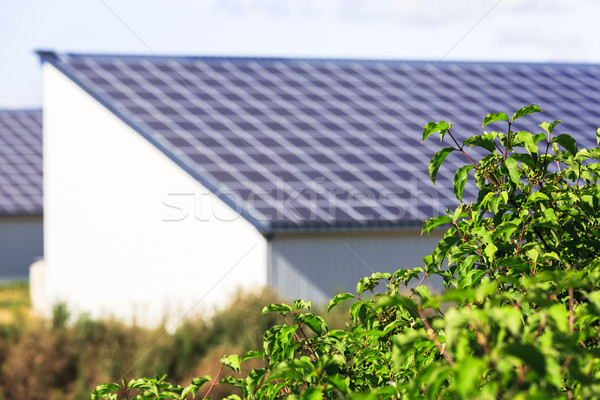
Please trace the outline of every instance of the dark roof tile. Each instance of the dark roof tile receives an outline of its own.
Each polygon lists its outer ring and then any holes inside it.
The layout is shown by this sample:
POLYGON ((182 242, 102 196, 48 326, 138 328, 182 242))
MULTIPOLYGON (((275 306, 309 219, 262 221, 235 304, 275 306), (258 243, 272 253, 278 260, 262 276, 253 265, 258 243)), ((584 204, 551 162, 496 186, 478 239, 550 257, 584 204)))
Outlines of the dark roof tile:
POLYGON ((0 215, 16 216, 21 215, 41 215, 43 211, 42 185, 43 181, 42 170, 42 112, 38 110, 0 110, 0 215))

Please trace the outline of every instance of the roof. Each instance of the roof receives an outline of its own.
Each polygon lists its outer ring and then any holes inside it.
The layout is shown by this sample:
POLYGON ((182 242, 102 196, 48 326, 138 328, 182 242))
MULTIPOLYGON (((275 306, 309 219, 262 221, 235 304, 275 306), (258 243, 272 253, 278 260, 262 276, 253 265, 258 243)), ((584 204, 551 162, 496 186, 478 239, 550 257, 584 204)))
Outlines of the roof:
POLYGON ((42 110, 0 110, 0 216, 9 216, 43 215, 43 201, 42 144, 42 110))
MULTIPOLYGON (((331 229, 390 228, 418 226, 426 219, 458 205, 451 188, 453 171, 465 161, 458 155, 449 156, 438 176, 438 187, 431 185, 426 166, 440 145, 432 140, 421 143, 423 125, 433 120, 451 120, 459 137, 481 132, 482 117, 491 112, 513 112, 524 105, 537 104, 546 112, 526 118, 530 126, 522 125, 515 129, 539 129, 534 125, 542 121, 565 120, 562 130, 576 135, 586 146, 595 146, 595 132, 600 120, 600 65, 391 61, 379 60, 345 60, 61 54, 40 51, 41 59, 55 66, 263 232, 331 229)), ((467 187, 466 196, 474 195, 474 189, 467 187)))

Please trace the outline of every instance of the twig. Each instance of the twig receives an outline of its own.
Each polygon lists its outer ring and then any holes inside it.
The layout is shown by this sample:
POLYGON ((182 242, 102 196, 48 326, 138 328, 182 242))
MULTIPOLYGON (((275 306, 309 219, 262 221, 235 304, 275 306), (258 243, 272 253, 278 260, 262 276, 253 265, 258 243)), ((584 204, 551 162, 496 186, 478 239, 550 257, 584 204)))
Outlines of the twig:
MULTIPOLYGON (((296 331, 294 331, 294 335, 297 341, 300 342, 301 342, 301 340, 296 331)), ((283 316, 285 320, 289 327, 290 326, 291 328, 291 325, 286 316, 284 314, 283 316)))
POLYGON ((215 378, 211 384, 211 385, 209 389, 206 393, 202 399, 203 400, 205 400, 212 390, 215 385, 222 371, 223 367, 222 363, 217 374, 215 377, 215 378))
POLYGON ((420 318, 423 322, 427 331, 427 334, 431 340, 435 343, 437 347, 440 352, 451 366, 455 367, 455 364, 451 356, 447 353, 442 345, 437 338, 434 332, 426 318, 423 313, 421 309, 419 309, 418 312, 420 318))
POLYGON ((573 300, 573 287, 569 288, 569 329, 572 334, 574 331, 574 319, 573 300))
POLYGON ((475 324, 471 325, 474 330, 476 334, 478 343, 482 346, 483 349, 486 354, 489 354, 490 352, 489 348, 487 344, 487 340, 485 337, 479 330, 475 324))
POLYGON ((124 395, 126 400, 129 400, 129 393, 128 395, 129 388, 127 384, 126 380, 123 376, 122 382, 123 382, 122 390, 123 394, 124 395))
MULTIPOLYGON (((318 358, 315 350, 309 344, 308 338, 302 328, 302 324, 298 324, 298 328, 304 337, 305 338, 305 342, 303 345, 304 348, 308 348, 312 354, 310 355, 315 362, 318 358)), ((299 343, 303 343, 296 331, 294 331, 294 336, 295 334, 296 339, 299 343)), ((284 318, 289 327, 291 325, 287 319, 284 314, 284 318)), ((296 314, 292 313, 292 314, 296 320, 296 314)))
POLYGON ((464 150, 464 147, 460 145, 459 144, 450 131, 449 129, 447 132, 450 137, 451 137, 458 149, 475 167, 477 170, 478 166, 477 163, 474 162, 468 155, 464 150))
POLYGON ((507 158, 508 150, 510 143, 510 137, 512 121, 508 121, 508 129, 506 139, 506 143, 504 155, 504 159, 506 160, 507 158))
MULTIPOLYGON (((419 282, 415 288, 415 289, 421 286, 426 278, 427 276, 426 272, 425 274, 424 272, 423 277, 419 282)), ((414 293, 414 290, 409 296, 410 299, 414 293)))
POLYGON ((515 252, 515 255, 518 254, 521 248, 522 241, 524 233, 526 229, 526 225, 524 221, 523 222, 523 227, 521 231, 518 244, 517 243, 517 248, 515 252))
POLYGON ((545 315, 541 322, 541 323, 536 333, 536 340, 542 334, 545 328, 546 322, 547 324, 548 317, 549 316, 545 315))

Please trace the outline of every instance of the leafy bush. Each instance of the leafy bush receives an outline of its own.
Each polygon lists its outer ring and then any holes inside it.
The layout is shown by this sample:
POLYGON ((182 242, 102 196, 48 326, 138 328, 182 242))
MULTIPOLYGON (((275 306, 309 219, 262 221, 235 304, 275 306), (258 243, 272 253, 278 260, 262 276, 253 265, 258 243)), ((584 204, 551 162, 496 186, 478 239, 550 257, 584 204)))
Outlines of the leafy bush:
MULTIPOLYGON (((260 316, 263 305, 278 298, 275 294, 264 291, 253 293, 239 293, 232 298, 232 305, 215 313, 210 319, 197 317, 185 320, 171 333, 164 328, 150 329, 111 320, 95 320, 84 315, 74 320, 63 305, 56 305, 51 320, 22 319, 0 324, 0 400, 38 400, 59 399, 64 400, 88 398, 91 390, 100 383, 127 377, 153 375, 158 371, 166 373, 176 382, 187 382, 201 371, 212 373, 210 367, 217 366, 224 350, 241 352, 249 348, 256 348, 262 344, 262 333, 276 323, 276 315, 260 316), (247 314, 240 313, 239 308, 246 310, 247 314)), ((218 396, 228 387, 224 385, 213 389, 213 394, 218 396)), ((257 362, 253 367, 259 367, 263 364, 257 362)))
MULTIPOLYGON (((271 327, 263 335, 263 350, 222 357, 221 363, 237 372, 248 359, 264 359, 266 366, 252 369, 241 378, 226 377, 220 381, 239 388, 244 399, 338 399, 458 398, 503 399, 595 398, 600 391, 599 323, 600 313, 600 189, 598 185, 600 149, 582 150, 571 136, 553 133, 561 121, 540 124, 541 134, 512 130, 516 120, 542 109, 532 104, 518 110, 510 117, 504 113, 488 114, 483 120, 483 127, 493 122, 507 124, 507 131, 478 134, 465 140, 462 146, 452 132, 450 122, 429 123, 424 127, 423 140, 438 132, 442 141, 449 138, 454 143, 435 154, 428 169, 433 182, 445 158, 452 152, 461 152, 469 163, 456 171, 452 188, 461 205, 425 222, 424 233, 445 225, 447 232, 422 267, 390 273, 376 273, 359 281, 356 294, 340 293, 329 302, 329 310, 352 299, 349 311, 352 322, 344 329, 329 330, 323 318, 311 312, 310 303, 272 304, 262 311, 281 315, 282 324, 271 327), (442 277, 447 291, 432 296, 422 282, 434 274, 442 277), (476 201, 463 202, 463 192, 472 170, 479 193, 476 201), (486 155, 478 157, 466 153, 475 145, 486 155), (400 295, 406 287, 412 287, 410 296, 400 295), (374 290, 377 285, 386 285, 383 293, 374 290)), ((219 378, 195 378, 187 388, 167 383, 163 377, 100 385, 92 395, 92 399, 125 397, 138 399, 191 398, 203 384, 213 388, 219 378)), ((596 134, 600 142, 600 128, 596 134)))

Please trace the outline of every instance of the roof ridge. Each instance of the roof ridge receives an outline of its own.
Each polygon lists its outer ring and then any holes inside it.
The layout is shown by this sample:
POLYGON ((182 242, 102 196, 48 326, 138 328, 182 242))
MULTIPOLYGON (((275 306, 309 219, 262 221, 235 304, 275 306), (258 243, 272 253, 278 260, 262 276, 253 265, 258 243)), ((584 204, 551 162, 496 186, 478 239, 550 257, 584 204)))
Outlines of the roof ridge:
POLYGON ((29 108, 7 108, 4 107, 0 108, 0 113, 22 112, 43 112, 42 108, 37 108, 33 107, 29 108))
POLYGON ((533 66, 600 66, 600 63, 587 62, 549 61, 513 61, 491 60, 473 60, 417 59, 358 57, 283 56, 229 55, 213 55, 179 54, 110 53, 58 52, 47 50, 37 50, 36 52, 42 60, 48 60, 64 57, 118 58, 143 59, 165 59, 188 60, 212 60, 216 61, 225 60, 241 61, 300 62, 306 61, 313 62, 332 62, 373 63, 396 64, 427 65, 504 65, 514 66, 518 65, 533 66))

